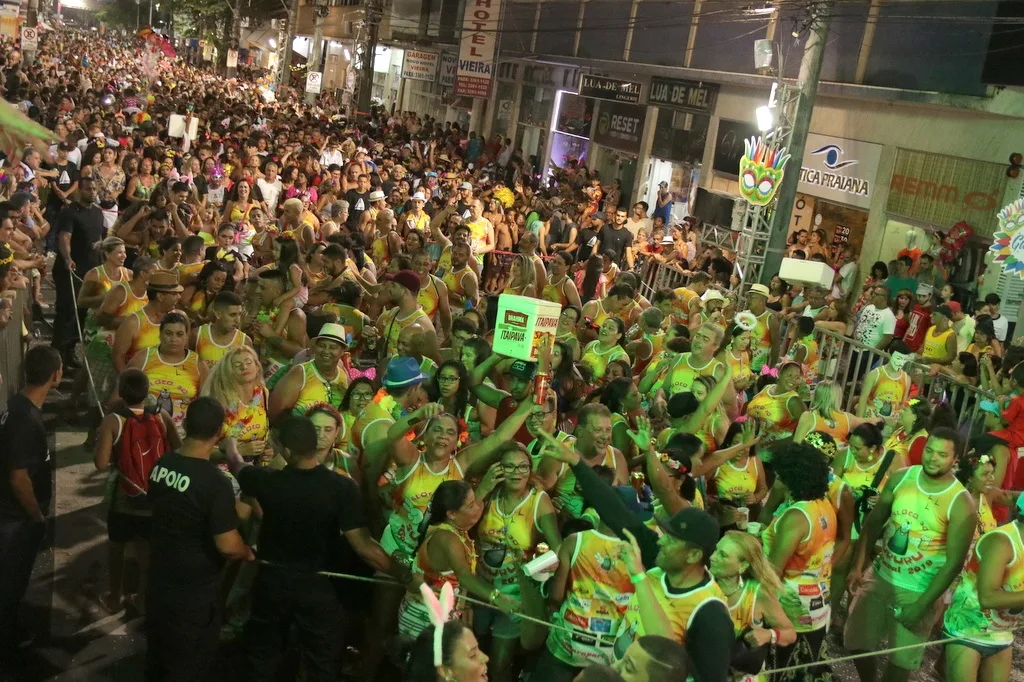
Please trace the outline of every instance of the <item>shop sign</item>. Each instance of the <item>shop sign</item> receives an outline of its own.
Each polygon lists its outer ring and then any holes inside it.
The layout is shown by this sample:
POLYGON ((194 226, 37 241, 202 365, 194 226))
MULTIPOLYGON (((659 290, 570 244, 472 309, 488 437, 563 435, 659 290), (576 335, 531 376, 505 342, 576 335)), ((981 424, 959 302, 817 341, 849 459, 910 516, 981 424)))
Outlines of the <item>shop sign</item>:
POLYGON ((635 154, 639 153, 641 139, 647 109, 641 106, 607 101, 601 103, 600 108, 591 138, 595 143, 621 151, 635 154))
POLYGON ((443 52, 440 57, 440 72, 438 81, 441 86, 447 88, 451 88, 455 85, 458 60, 458 55, 451 52, 443 52))
POLYGON ((713 112, 719 90, 719 84, 698 82, 658 77, 652 77, 650 89, 648 95, 648 103, 652 105, 665 106, 700 113, 709 114, 713 112))
POLYGON ((1006 165, 903 149, 898 149, 889 190, 887 213, 942 227, 964 221, 982 236, 991 236, 997 227, 997 213, 1003 199, 1007 182, 1006 165))
POLYGON ((406 49, 404 53, 402 72, 402 78, 406 79, 433 82, 436 77, 439 57, 438 53, 434 52, 406 49))
POLYGON ((582 96, 633 104, 639 103, 640 98, 641 84, 636 82, 619 80, 586 74, 581 74, 578 94, 582 96))
POLYGON ((464 96, 485 98, 490 95, 500 18, 502 13, 503 0, 467 0, 464 15, 456 75, 455 94, 464 96))
POLYGON ((798 187, 798 192, 869 210, 883 147, 880 145, 810 133, 808 134, 798 187))

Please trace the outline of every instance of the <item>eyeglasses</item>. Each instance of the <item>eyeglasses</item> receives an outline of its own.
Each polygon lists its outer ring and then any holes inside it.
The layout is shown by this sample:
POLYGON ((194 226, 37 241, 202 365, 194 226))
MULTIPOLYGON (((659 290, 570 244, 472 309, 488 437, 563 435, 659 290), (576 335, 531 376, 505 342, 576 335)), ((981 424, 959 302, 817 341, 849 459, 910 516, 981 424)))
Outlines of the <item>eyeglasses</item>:
POLYGON ((515 473, 526 474, 531 472, 531 466, 527 464, 514 465, 510 464, 501 464, 501 468, 504 473, 515 473))

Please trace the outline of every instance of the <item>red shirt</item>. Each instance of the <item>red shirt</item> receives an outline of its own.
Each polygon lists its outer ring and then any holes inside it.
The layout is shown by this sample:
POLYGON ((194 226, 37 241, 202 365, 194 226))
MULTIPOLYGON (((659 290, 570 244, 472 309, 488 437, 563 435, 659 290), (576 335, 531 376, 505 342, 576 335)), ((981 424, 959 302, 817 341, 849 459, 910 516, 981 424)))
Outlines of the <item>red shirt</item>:
POLYGON ((918 352, 922 345, 928 329, 931 324, 931 306, 923 306, 915 304, 909 316, 908 326, 903 339, 912 352, 918 352))
MULTIPOLYGON (((497 409, 495 424, 496 428, 515 412, 520 403, 510 396, 506 396, 500 403, 497 409)), ((527 447, 534 439, 527 429, 524 423, 515 434, 515 440, 527 447)))

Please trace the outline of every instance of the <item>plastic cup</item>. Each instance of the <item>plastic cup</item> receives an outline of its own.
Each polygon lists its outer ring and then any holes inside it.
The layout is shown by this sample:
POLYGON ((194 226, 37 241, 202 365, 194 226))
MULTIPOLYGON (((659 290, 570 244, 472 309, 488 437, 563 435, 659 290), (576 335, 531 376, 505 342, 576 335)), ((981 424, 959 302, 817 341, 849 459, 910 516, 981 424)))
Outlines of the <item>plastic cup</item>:
POLYGON ((738 516, 736 520, 736 525, 739 530, 747 530, 749 519, 749 509, 746 507, 737 507, 738 516))
POLYGON ((759 536, 761 531, 761 524, 757 522, 748 522, 746 530, 750 535, 759 536))

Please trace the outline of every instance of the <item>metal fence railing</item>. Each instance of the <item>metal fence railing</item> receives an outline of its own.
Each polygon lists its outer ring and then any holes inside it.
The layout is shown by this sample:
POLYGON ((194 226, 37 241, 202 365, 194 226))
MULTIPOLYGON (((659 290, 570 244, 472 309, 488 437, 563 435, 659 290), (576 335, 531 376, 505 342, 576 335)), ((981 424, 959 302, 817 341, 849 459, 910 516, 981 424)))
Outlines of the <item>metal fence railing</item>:
MULTIPOLYGON (((890 354, 858 342, 851 338, 830 331, 818 329, 815 334, 820 356, 817 367, 813 369, 812 384, 831 378, 841 386, 845 410, 853 412, 865 377, 870 370, 889 361, 890 354)), ((909 362, 903 369, 910 375, 915 396, 935 403, 944 402, 952 407, 957 416, 957 427, 968 436, 977 435, 981 428, 981 415, 980 400, 996 400, 995 394, 977 387, 962 383, 950 376, 942 374, 930 375, 928 366, 917 362, 909 362)))
POLYGON ((26 290, 20 290, 14 301, 9 323, 4 329, 0 329, 0 377, 2 381, 0 388, 0 410, 6 409, 9 396, 21 389, 22 365, 24 354, 24 348, 22 337, 24 313, 28 296, 26 290))

